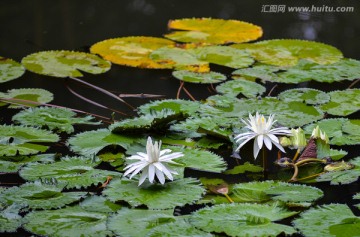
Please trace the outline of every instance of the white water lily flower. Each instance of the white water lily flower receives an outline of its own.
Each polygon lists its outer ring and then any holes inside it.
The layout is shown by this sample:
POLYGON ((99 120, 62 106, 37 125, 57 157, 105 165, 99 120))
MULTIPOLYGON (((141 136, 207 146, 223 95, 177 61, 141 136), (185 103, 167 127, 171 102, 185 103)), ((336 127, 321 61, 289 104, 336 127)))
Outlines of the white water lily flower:
POLYGON ((179 174, 168 167, 166 163, 175 164, 179 164, 171 160, 184 156, 182 152, 177 152, 171 153, 171 150, 169 149, 160 150, 161 146, 161 141, 153 144, 151 137, 148 137, 146 148, 146 154, 142 152, 137 152, 137 154, 129 157, 126 159, 133 160, 140 160, 128 165, 123 169, 127 171, 123 175, 125 176, 131 173, 130 179, 135 175, 142 171, 142 174, 139 180, 139 186, 144 182, 147 177, 151 184, 154 182, 155 174, 161 184, 165 184, 165 175, 169 180, 173 180, 172 174, 179 174))
POLYGON ((236 151, 239 151, 241 147, 251 140, 255 139, 253 148, 254 158, 256 159, 260 150, 263 146, 263 142, 265 145, 270 151, 272 148, 272 143, 279 149, 283 152, 285 152, 282 146, 280 145, 279 140, 275 135, 290 135, 291 131, 285 127, 272 128, 273 124, 277 121, 274 119, 274 115, 270 115, 266 121, 265 117, 257 112, 254 118, 250 113, 247 121, 242 120, 246 127, 249 131, 244 133, 238 134, 235 138, 236 142, 241 144, 237 147, 236 151))

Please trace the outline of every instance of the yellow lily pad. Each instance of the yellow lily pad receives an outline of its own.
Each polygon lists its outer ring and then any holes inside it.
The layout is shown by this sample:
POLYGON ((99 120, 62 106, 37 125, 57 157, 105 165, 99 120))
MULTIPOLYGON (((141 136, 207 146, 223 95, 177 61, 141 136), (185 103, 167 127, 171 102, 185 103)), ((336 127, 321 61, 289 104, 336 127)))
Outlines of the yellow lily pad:
POLYGON ((230 46, 235 48, 245 50, 253 57, 258 61, 267 64, 279 66, 295 66, 300 59, 305 59, 312 62, 319 64, 330 64, 338 62, 343 56, 340 50, 332 46, 318 42, 302 40, 294 40, 290 39, 284 40, 270 40, 262 41, 252 44, 237 44, 230 46))
POLYGON ((262 36, 262 28, 253 24, 241 21, 235 20, 212 19, 210 18, 190 18, 186 19, 173 20, 169 21, 168 26, 171 29, 180 30, 182 31, 175 31, 164 36, 168 38, 176 41, 185 42, 191 42, 202 43, 215 44, 238 43, 247 42, 255 40, 262 36))
POLYGON ((144 68, 153 68, 155 69, 172 68, 171 64, 161 62, 157 62, 153 60, 149 57, 152 52, 157 49, 167 46, 173 46, 176 44, 174 42, 169 40, 160 38, 152 37, 139 36, 137 37, 126 37, 110 39, 102 41, 92 45, 90 49, 91 53, 98 54, 105 59, 113 63, 121 65, 144 68))

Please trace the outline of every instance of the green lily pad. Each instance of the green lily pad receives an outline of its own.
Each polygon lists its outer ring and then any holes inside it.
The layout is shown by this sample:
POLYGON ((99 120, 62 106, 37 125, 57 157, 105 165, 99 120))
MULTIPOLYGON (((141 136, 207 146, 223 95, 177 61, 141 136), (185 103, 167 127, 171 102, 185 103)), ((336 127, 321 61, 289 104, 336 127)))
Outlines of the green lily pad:
POLYGON ((214 236, 213 234, 202 231, 191 225, 187 219, 183 218, 176 218, 176 221, 162 224, 155 227, 147 234, 147 236, 152 237, 156 237, 160 236, 165 237, 210 237, 214 236))
POLYGON ((0 125, 0 156, 7 156, 24 155, 35 154, 41 152, 45 152, 49 146, 37 144, 40 143, 45 143, 56 142, 60 139, 57 135, 45 130, 38 129, 29 127, 15 126, 4 125, 0 125))
POLYGON ((181 164, 184 167, 178 168, 172 165, 172 169, 178 171, 178 173, 182 173, 185 166, 186 167, 206 171, 219 173, 223 171, 227 168, 227 165, 223 158, 209 151, 197 149, 193 149, 187 148, 186 149, 175 147, 168 147, 174 152, 181 152, 185 155, 177 159, 176 158, 176 162, 181 164))
POLYGON ((25 68, 19 63, 11 59, 5 58, 0 56, 0 83, 2 83, 16 79, 20 77, 24 74, 25 70, 25 68))
POLYGON ((25 221, 24 228, 28 231, 38 235, 59 237, 68 236, 76 237, 91 236, 105 237, 113 235, 111 231, 107 229, 107 224, 108 214, 104 213, 89 211, 84 210, 78 206, 74 206, 56 210, 48 210, 31 212, 24 217, 25 221))
POLYGON ((279 99, 284 101, 287 102, 293 101, 304 102, 304 103, 313 105, 326 103, 331 100, 330 99, 330 95, 326 93, 319 90, 308 88, 295 88, 297 89, 292 89, 281 92, 278 96, 279 99))
MULTIPOLYGON (((0 209, 0 232, 16 232, 17 229, 22 225, 23 221, 22 216, 19 215, 19 211, 24 206, 17 204, 13 204, 0 209)), ((1 196, 1 191, 0 194, 1 196)))
POLYGON ((330 181, 330 184, 335 185, 343 184, 347 184, 355 182, 359 179, 360 175, 360 157, 357 157, 347 161, 355 167, 352 169, 345 170, 339 171, 333 171, 324 173, 317 177, 316 180, 318 182, 330 181))
POLYGON ((252 113, 258 112, 264 114, 275 114, 275 118, 279 124, 290 127, 301 126, 323 118, 324 115, 322 111, 315 107, 310 105, 307 105, 303 103, 294 101, 288 102, 281 101, 275 98, 269 97, 259 99, 237 99, 231 104, 229 108, 218 108, 210 110, 201 110, 202 117, 208 115, 215 116, 219 116, 222 118, 236 118, 247 117, 249 113, 254 114, 252 113))
POLYGON ((205 72, 201 73, 188 71, 184 70, 179 70, 181 71, 174 71, 172 74, 174 77, 180 80, 185 82, 196 83, 205 84, 218 83, 223 81, 226 80, 226 76, 220 73, 214 72, 205 72))
POLYGON ((360 228, 360 218, 354 215, 350 209, 346 204, 329 204, 314 208, 304 212, 299 216, 301 217, 292 222, 298 230, 305 236, 310 237, 327 236, 348 237, 352 237, 359 236, 360 228))
POLYGON ((176 31, 164 36, 176 41, 184 42, 205 43, 214 44, 239 43, 255 40, 262 36, 262 31, 261 27, 246 22, 234 20, 215 19, 207 18, 189 18, 183 19, 171 20, 168 25, 169 29, 182 30, 180 31, 176 31))
POLYGON ((345 145, 353 145, 360 144, 360 135, 359 130, 360 124, 360 120, 354 119, 338 118, 333 119, 325 119, 313 124, 310 124, 304 127, 305 134, 311 135, 313 130, 317 125, 324 132, 326 133, 329 138, 329 143, 332 145, 339 145, 337 146, 345 145))
POLYGON ((160 64, 170 64, 174 68, 178 70, 186 70, 196 72, 209 72, 210 70, 208 62, 198 59, 192 49, 188 49, 172 47, 163 47, 153 51, 150 55, 151 59, 160 64))
POLYGON ((12 120, 21 123, 22 125, 38 127, 46 127, 52 130, 56 130, 62 132, 70 133, 74 132, 73 124, 84 124, 99 125, 99 122, 93 122, 90 120, 95 119, 91 116, 87 116, 82 118, 80 117, 75 117, 76 113, 70 110, 65 108, 47 107, 41 107, 39 108, 30 108, 26 110, 23 110, 13 116, 12 120))
POLYGON ((38 154, 40 155, 26 156, 4 156, 0 157, 0 172, 17 172, 23 166, 29 163, 34 162, 50 163, 55 161, 55 155, 53 154, 38 154))
POLYGON ((111 182, 103 192, 104 195, 111 201, 126 201, 132 206, 137 207, 135 206, 145 205, 150 209, 169 209, 178 206, 182 206, 186 204, 190 204, 201 198, 205 191, 205 190, 196 179, 190 178, 185 178, 166 183, 162 185, 146 183, 147 185, 138 186, 138 182, 134 180, 118 179, 111 182))
POLYGON ((152 111, 148 114, 143 115, 139 117, 137 117, 121 120, 123 121, 113 123, 109 128, 113 133, 123 134, 125 133, 129 134, 138 133, 143 133, 146 131, 155 130, 165 130, 169 126, 171 122, 184 119, 183 113, 176 113, 173 111, 168 109, 164 109, 160 111, 152 111))
POLYGON ((110 39, 105 40, 92 45, 90 49, 91 53, 98 54, 105 59, 113 63, 123 65, 135 67, 146 68, 156 68, 160 69, 165 68, 170 68, 173 66, 170 64, 166 64, 158 63, 150 59, 149 55, 153 51, 159 48, 167 46, 174 46, 175 42, 166 39, 153 37, 138 36, 136 37, 125 37, 110 39))
POLYGON ((56 77, 82 77, 83 75, 81 71, 93 74, 100 74, 105 72, 109 70, 112 64, 102 59, 95 55, 87 53, 70 51, 43 51, 41 52, 35 53, 27 56, 22 59, 22 63, 25 67, 28 70, 38 74, 56 77))
POLYGON ((215 88, 218 93, 224 94, 228 96, 233 96, 235 97, 241 94, 248 98, 253 98, 263 94, 266 90, 266 88, 258 83, 243 79, 237 79, 223 83, 215 88))
POLYGON ((21 169, 19 174, 23 178, 30 181, 34 181, 41 178, 44 179, 55 179, 60 182, 67 182, 67 188, 74 188, 88 187, 92 185, 97 185, 106 181, 108 176, 114 177, 119 177, 122 175, 120 173, 111 171, 96 169, 94 167, 99 164, 99 160, 94 161, 94 160, 90 158, 80 157, 63 157, 60 161, 50 164, 32 163, 21 169))
POLYGON ((247 53, 245 51, 236 49, 232 47, 226 46, 207 46, 203 47, 199 47, 194 50, 196 57, 203 61, 236 69, 248 67, 254 63, 254 59, 247 53))
POLYGON ((50 92, 46 90, 38 88, 25 88, 21 89, 12 89, 7 91, 7 93, 1 93, 0 91, 0 101, 3 97, 2 103, 1 101, 0 106, 3 106, 7 104, 10 104, 8 108, 21 108, 25 106, 26 107, 34 107, 42 104, 51 102, 53 99, 53 94, 50 92), (33 102, 35 103, 30 103, 33 102))
POLYGON ((13 187, 9 188, 0 194, 0 198, 11 204, 16 203, 25 205, 32 209, 47 209, 60 208, 66 205, 74 202, 79 200, 88 194, 85 192, 62 192, 65 185, 50 185, 44 184, 40 182, 35 182, 33 183, 26 183, 18 187, 13 187))
POLYGON ((153 101, 149 103, 142 105, 138 107, 138 113, 141 114, 148 114, 152 112, 150 111, 161 111, 165 109, 171 110, 175 112, 176 113, 182 113, 185 115, 192 115, 199 110, 201 104, 200 103, 196 101, 192 101, 176 99, 165 99, 167 100, 163 100, 153 101))
MULTIPOLYGON (((263 203, 268 202, 279 201, 284 202, 287 206, 306 207, 311 206, 312 203, 323 196, 323 192, 319 189, 314 187, 303 185, 292 184, 288 183, 271 181, 267 181, 263 182, 257 182, 241 183, 233 185, 230 190, 228 194, 234 202, 252 202, 263 203)), ((216 203, 221 203, 225 202, 228 203, 228 200, 226 200, 221 196, 218 197, 213 195, 205 198, 211 200, 216 203)))
POLYGON ((108 200, 104 197, 102 196, 98 196, 95 195, 88 197, 79 204, 79 206, 83 209, 87 211, 93 211, 103 213, 111 213, 116 212, 122 208, 122 206, 118 204, 116 204, 108 200))
POLYGON ((113 133, 107 129, 99 129, 97 130, 89 131, 77 134, 69 139, 67 143, 72 151, 81 155, 88 156, 97 154, 101 150, 106 147, 112 145, 118 145, 126 149, 133 143, 139 139, 137 138, 126 135, 121 135, 113 133))
POLYGON ((345 116, 349 115, 356 112, 360 109, 360 89, 345 89, 347 90, 329 92, 328 95, 331 97, 330 102, 323 104, 320 108, 328 113, 332 115, 345 116))
POLYGON ((224 233, 230 236, 238 237, 243 236, 278 236, 281 232, 290 235, 297 231, 292 227, 280 224, 274 223, 274 221, 278 221, 296 214, 298 212, 291 212, 274 205, 273 206, 258 204, 240 204, 234 203, 232 204, 221 204, 201 209, 193 213, 190 218, 190 223, 200 229, 207 232, 224 233))
POLYGON ((288 69, 286 67, 282 67, 269 65, 257 63, 255 63, 252 67, 239 69, 232 72, 233 77, 234 79, 241 78, 245 78, 254 80, 257 78, 267 81, 271 81, 272 79, 276 77, 276 72, 279 72, 280 70, 284 70, 288 69))
POLYGON ((329 83, 346 80, 352 80, 356 79, 360 77, 360 73, 358 69, 360 66, 360 61, 351 59, 346 59, 346 58, 332 64, 321 65, 311 62, 304 60, 300 60, 298 64, 294 66, 289 68, 270 66, 258 65, 248 69, 238 69, 232 73, 236 76, 250 76, 261 79, 274 82, 285 83, 298 83, 313 80, 320 82, 325 82, 329 83))
POLYGON ((227 174, 234 174, 232 175, 238 174, 242 174, 246 172, 252 172, 256 173, 264 171, 263 170, 263 168, 259 166, 251 164, 252 163, 246 162, 242 165, 235 166, 233 169, 226 170, 224 173, 227 174))
POLYGON ((256 60, 262 63, 274 65, 279 66, 293 66, 297 64, 300 59, 304 59, 320 64, 331 64, 336 62, 340 60, 343 56, 340 50, 332 46, 317 42, 301 40, 283 39, 279 40, 270 40, 262 41, 252 44, 237 44, 230 46, 236 48, 245 50, 251 54, 256 60))
POLYGON ((108 228, 112 231, 118 236, 137 237, 141 237, 145 236, 155 227, 167 224, 168 223, 175 222, 175 218, 172 214, 173 210, 151 210, 133 209, 123 208, 115 214, 109 217, 108 228))

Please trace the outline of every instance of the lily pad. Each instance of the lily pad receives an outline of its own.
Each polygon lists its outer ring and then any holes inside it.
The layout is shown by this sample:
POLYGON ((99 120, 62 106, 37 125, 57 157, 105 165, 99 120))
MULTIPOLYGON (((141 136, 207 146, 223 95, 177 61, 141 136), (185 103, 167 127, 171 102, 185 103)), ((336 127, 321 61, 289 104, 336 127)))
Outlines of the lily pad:
POLYGON ((139 187, 138 182, 134 180, 118 179, 111 182, 103 192, 103 193, 110 201, 125 201, 134 207, 142 205, 146 205, 150 209, 170 209, 178 206, 182 206, 186 204, 190 204, 200 199, 203 194, 204 194, 205 190, 196 179, 190 178, 185 178, 166 183, 162 185, 146 183, 146 184, 139 187))
POLYGON ((248 98, 253 98, 263 94, 266 90, 266 88, 258 83, 243 79, 237 79, 223 83, 215 88, 218 93, 224 94, 228 96, 233 96, 235 97, 241 94, 248 98))
POLYGON ((252 163, 246 162, 242 165, 240 165, 236 166, 232 169, 227 170, 223 173, 228 174, 234 174, 232 175, 238 174, 242 174, 246 172, 250 172, 255 173, 262 172, 263 170, 263 168, 259 166, 251 164, 252 163))
POLYGON ((133 143, 139 139, 128 135, 121 135, 113 133, 107 129, 97 129, 99 130, 88 131, 81 133, 77 134, 69 139, 67 143, 72 151, 81 155, 88 156, 97 154, 101 150, 106 147, 112 145, 117 145, 126 149, 133 143))
POLYGON ((89 197, 88 197, 79 204, 79 206, 83 209, 87 211, 92 211, 104 213, 112 213, 117 211, 121 209, 122 207, 121 205, 117 204, 114 203, 108 200, 104 197, 102 196, 98 196, 94 195, 89 197))
POLYGON ((25 68, 19 63, 11 59, 5 58, 0 56, 0 83, 2 83, 16 79, 20 77, 24 74, 25 70, 25 68))
MULTIPOLYGON (((315 201, 323 196, 323 192, 319 189, 314 187, 303 185, 292 184, 288 183, 272 181, 267 181, 263 182, 257 182, 241 183, 233 185, 229 191, 229 195, 234 202, 253 202, 262 203, 269 202, 280 201, 291 207, 309 207, 315 201)), ((221 196, 218 197, 213 195, 209 195, 206 199, 216 203, 228 203, 228 200, 226 200, 221 196)))
POLYGON ((284 70, 288 69, 286 67, 282 67, 269 65, 257 63, 255 63, 252 67, 239 69, 232 72, 233 78, 235 79, 239 78, 243 78, 255 80, 257 78, 267 81, 270 81, 277 76, 275 73, 281 71, 279 70, 284 70))
POLYGON ((174 152, 181 152, 185 155, 182 157, 177 159, 176 162, 181 164, 183 167, 179 168, 172 166, 172 168, 182 174, 184 167, 185 167, 206 171, 219 173, 223 171, 227 168, 227 165, 223 158, 209 151, 197 149, 192 149, 188 148, 186 149, 175 147, 168 147, 174 152))
MULTIPOLYGON (((19 212, 23 205, 15 204, 11 204, 13 205, 6 206, 0 210, 0 232, 16 232, 17 229, 22 225, 23 221, 22 216, 19 215, 19 212)), ((1 191, 0 194, 1 196, 1 191)))
POLYGON ((223 81, 226 80, 226 76, 220 73, 214 72, 205 72, 201 73, 188 71, 184 70, 179 70, 181 71, 174 71, 172 74, 174 77, 180 80, 185 82, 196 83, 205 84, 218 83, 223 81))
POLYGON ((62 192, 65 185, 60 184, 58 185, 50 185, 44 184, 40 182, 36 182, 32 183, 26 183, 18 187, 12 187, 5 190, 4 192, 0 193, 0 198, 11 204, 16 203, 25 205, 32 209, 47 209, 60 208, 66 205, 74 202, 79 200, 88 194, 85 192, 62 192))
POLYGON ((29 127, 16 126, 4 125, 0 125, 0 156, 6 156, 25 155, 34 154, 48 150, 48 146, 37 144, 42 143, 56 142, 60 139, 57 135, 45 130, 38 129, 29 127))
POLYGON ((0 172, 16 172, 23 166, 29 163, 34 162, 50 163, 55 161, 55 155, 53 154, 38 154, 40 155, 26 156, 4 156, 0 157, 0 172))
POLYGON ((5 104, 10 104, 8 108, 21 108, 25 106, 28 107, 34 107, 42 104, 45 103, 51 102, 53 99, 53 94, 50 92, 46 90, 38 88, 24 88, 22 89, 12 89, 7 91, 7 93, 1 93, 0 91, 0 106, 7 105, 5 104), (1 101, 2 98, 5 99, 1 101), (31 102, 35 102, 36 103, 31 103, 31 102))
POLYGON ((175 42, 166 39, 153 37, 137 36, 139 37, 126 37, 110 39, 102 41, 92 45, 90 49, 91 53, 98 54, 107 60, 113 63, 123 65, 144 68, 155 68, 159 69, 166 68, 172 68, 171 64, 158 63, 150 58, 149 56, 151 52, 159 48, 167 46, 174 46, 175 42))
POLYGON ((214 44, 239 43, 255 40, 262 36, 262 31, 261 27, 245 22, 234 20, 213 19, 209 18, 189 18, 187 19, 171 20, 168 25, 169 29, 182 30, 180 31, 176 31, 164 36, 176 41, 184 42, 207 43, 214 44))
POLYGON ((278 236, 281 232, 290 235, 297 231, 292 227, 280 224, 274 223, 274 221, 278 221, 296 214, 298 212, 291 212, 274 205, 273 206, 258 204, 240 204, 234 203, 232 204, 221 204, 201 209, 193 213, 190 218, 190 223, 200 229, 207 232, 224 233, 230 236, 238 237, 243 236, 278 236))
POLYGON ((356 112, 360 109, 360 89, 345 89, 347 90, 329 92, 328 95, 331 97, 330 102, 323 104, 320 108, 328 113, 332 115, 342 116, 346 116, 356 112))
POLYGON ((96 169, 94 167, 99 164, 99 160, 94 161, 94 160, 90 158, 80 157, 64 157, 59 161, 54 163, 48 164, 32 163, 25 167, 20 170, 20 176, 26 180, 33 181, 40 179, 55 179, 60 182, 67 182, 67 188, 75 188, 88 187, 92 185, 97 185, 106 181, 108 176, 115 177, 113 178, 122 176, 120 173, 111 171, 96 169))
POLYGON ((279 124, 290 127, 301 126, 323 118, 324 115, 322 111, 317 108, 313 106, 307 105, 303 103, 294 101, 288 102, 281 101, 275 98, 271 97, 268 97, 260 99, 238 99, 227 108, 218 108, 210 110, 201 110, 202 117, 207 116, 219 116, 222 118, 239 118, 248 116, 249 113, 253 113, 257 112, 269 115, 270 114, 275 114, 276 119, 279 124))
POLYGON ((141 237, 145 236, 155 227, 167 224, 168 223, 175 222, 176 218, 172 215, 173 210, 151 210, 133 209, 123 208, 115 214, 109 217, 108 228, 112 231, 118 236, 137 237, 141 237))
POLYGON ((333 171, 324 173, 317 177, 316 181, 319 182, 330 181, 330 184, 335 185, 343 184, 347 184, 355 182, 359 179, 360 175, 360 157, 357 157, 350 160, 349 159, 349 163, 353 165, 354 167, 355 168, 346 170, 338 171, 333 171))
POLYGON ((239 69, 232 73, 238 76, 254 76, 254 77, 269 81, 283 83, 298 83, 313 80, 320 82, 325 82, 330 83, 338 81, 348 80, 352 80, 356 79, 360 77, 360 73, 358 69, 360 66, 360 61, 351 59, 342 59, 334 64, 321 65, 311 62, 304 60, 300 60, 298 64, 294 66, 289 68, 270 66, 259 65, 248 69, 239 69))
POLYGON ((95 55, 87 53, 70 51, 44 51, 36 53, 27 56, 22 59, 22 63, 26 69, 30 71, 38 74, 56 77, 82 77, 83 75, 81 71, 93 74, 100 74, 105 72, 109 70, 111 66, 109 62, 102 59, 95 55))
POLYGON ((360 218, 354 215, 350 209, 346 204, 328 204, 330 205, 325 205, 315 208, 309 210, 302 213, 300 217, 293 222, 296 228, 300 230, 303 235, 308 237, 329 236, 348 237, 352 237, 359 236, 360 228, 360 218))
POLYGON ((346 145, 353 145, 360 144, 360 135, 359 130, 360 124, 360 120, 355 119, 337 118, 332 119, 324 119, 313 124, 310 124, 304 127, 304 131, 310 136, 313 130, 317 125, 324 132, 326 133, 329 138, 329 143, 333 145, 339 145, 337 146, 346 145))
POLYGON ((228 67, 237 69, 240 68, 244 68, 249 66, 253 64, 254 60, 248 53, 243 50, 239 50, 232 47, 226 46, 207 46, 203 47, 199 47, 193 50, 193 51, 198 59, 211 63, 228 67))
POLYGON ((128 134, 137 133, 144 133, 144 131, 157 130, 163 130, 170 126, 170 123, 177 120, 183 120, 184 118, 183 113, 175 113, 174 111, 167 109, 159 111, 152 111, 148 114, 137 117, 132 118, 113 123, 109 128, 113 133, 124 134, 124 133, 128 134))
POLYGON ((165 237, 210 237, 214 236, 213 234, 202 231, 191 225, 187 219, 178 217, 175 222, 171 222, 162 224, 155 227, 147 234, 147 236, 152 237, 156 237, 160 236, 165 237))
POLYGON ((142 105, 138 107, 139 114, 147 114, 151 112, 152 111, 161 111, 165 109, 168 109, 173 111, 176 113, 182 113, 186 115, 192 115, 199 110, 201 104, 200 103, 196 101, 192 101, 176 99, 165 99, 167 100, 163 100, 153 101, 149 103, 142 105))
POLYGON ((304 103, 313 105, 326 103, 330 101, 330 95, 322 91, 314 89, 308 88, 295 88, 297 89, 292 89, 281 92, 278 96, 279 99, 284 101, 287 102, 293 101, 304 102, 304 103))
POLYGON ((210 70, 208 62, 201 60, 197 58, 195 52, 191 49, 171 47, 163 47, 153 51, 150 55, 150 58, 160 64, 169 65, 177 70, 186 70, 196 72, 209 72, 210 70))
POLYGON ((25 223, 24 228, 29 231, 38 235, 59 237, 68 236, 76 237, 91 236, 105 237, 113 235, 111 231, 107 229, 107 224, 108 214, 104 213, 89 211, 84 210, 78 206, 74 206, 56 210, 48 210, 31 212, 25 216, 25 223))
POLYGON ((279 66, 293 66, 297 64, 300 59, 304 59, 320 64, 331 64, 336 62, 340 60, 343 56, 340 50, 332 46, 317 42, 301 40, 283 39, 279 40, 270 40, 262 41, 252 44, 237 44, 230 46, 236 48, 245 50, 251 54, 256 60, 262 63, 274 65, 279 66))
POLYGON ((99 122, 91 122, 94 118, 91 116, 87 116, 82 118, 80 117, 75 117, 76 113, 70 110, 65 108, 47 107, 42 107, 38 108, 30 108, 26 110, 22 110, 22 111, 13 116, 12 120, 21 123, 22 125, 38 127, 46 127, 52 130, 63 132, 70 133, 74 132, 73 124, 84 124, 99 125, 99 122))

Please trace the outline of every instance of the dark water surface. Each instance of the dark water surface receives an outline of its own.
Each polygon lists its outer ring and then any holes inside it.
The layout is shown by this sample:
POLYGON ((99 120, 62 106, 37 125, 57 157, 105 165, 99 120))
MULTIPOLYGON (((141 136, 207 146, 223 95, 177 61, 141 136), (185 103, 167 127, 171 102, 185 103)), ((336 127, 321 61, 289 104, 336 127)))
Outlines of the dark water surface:
MULTIPOLYGON (((65 50, 88 51, 89 46, 97 42, 107 39, 126 36, 152 36, 159 37, 168 32, 167 23, 170 19, 174 19, 194 17, 206 17, 243 20, 263 27, 264 35, 260 40, 271 39, 291 38, 313 40, 333 45, 339 49, 349 58, 360 59, 360 1, 356 0, 340 1, 277 1, 263 0, 259 1, 223 0, 132 0, 17 0, 0 0, 0 56, 11 58, 19 62, 24 56, 38 51, 51 50, 65 50), (302 7, 313 6, 354 7, 354 12, 340 12, 292 13, 287 10, 283 13, 261 12, 265 5, 280 5, 302 7)), ((144 93, 165 95, 169 98, 174 98, 180 83, 171 76, 171 70, 149 70, 113 65, 110 71, 104 74, 96 75, 85 75, 84 79, 89 82, 118 93, 144 93)), ((0 92, 15 88, 37 87, 46 89, 54 93, 55 98, 52 103, 103 115, 110 116, 110 112, 93 106, 79 99, 73 95, 65 88, 63 79, 42 76, 27 72, 22 78, 8 82, 0 84, 0 92)), ((331 187, 327 184, 316 184, 325 191, 325 196, 320 203, 348 203, 354 193, 360 191, 359 183, 348 185, 331 187)), ((97 101, 130 114, 133 112, 119 103, 86 88, 78 88, 79 91, 97 101)), ((206 98, 209 94, 206 87, 195 85, 186 86, 197 99, 206 98)), ((313 84, 325 91, 333 90, 348 86, 350 82, 334 84, 313 84)), ((6 110, 0 108, 1 116, 4 122, 8 123, 15 112, 6 110)), ((130 103, 136 106, 147 102, 149 100, 129 99, 130 103)), ((351 147, 351 158, 359 155, 358 148, 351 147)), ((220 68, 215 69, 228 74, 231 70, 220 68)), ((352 209, 359 215, 359 210, 352 209)), ((281 87, 274 92, 279 93, 281 87)), ((359 112, 355 116, 359 118, 359 112)), ((187 98, 184 94, 182 98, 187 98)))

